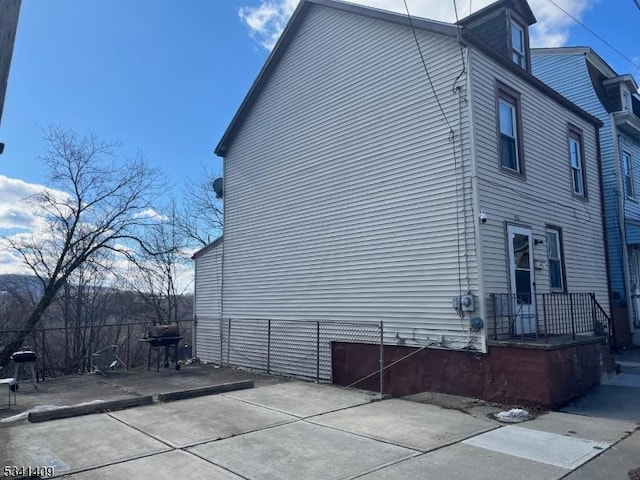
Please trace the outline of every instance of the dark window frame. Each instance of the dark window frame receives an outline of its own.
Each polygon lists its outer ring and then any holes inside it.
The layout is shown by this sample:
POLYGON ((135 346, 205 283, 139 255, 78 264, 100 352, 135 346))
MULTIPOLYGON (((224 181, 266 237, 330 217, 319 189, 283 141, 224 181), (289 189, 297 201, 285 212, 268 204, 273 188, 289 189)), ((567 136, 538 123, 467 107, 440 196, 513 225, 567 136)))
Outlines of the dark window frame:
POLYGON ((531 73, 531 68, 530 47, 529 49, 530 41, 529 30, 526 23, 518 16, 513 12, 509 12, 508 17, 508 37, 509 59, 515 64, 527 72, 531 73), (514 50, 512 38, 512 26, 513 24, 517 25, 523 33, 523 37, 524 59, 525 65, 523 66, 513 60, 513 56, 514 50))
POLYGON ((586 201, 588 200, 588 192, 586 168, 586 163, 584 145, 584 139, 583 130, 576 126, 568 123, 567 132, 567 144, 569 165, 570 181, 572 195, 574 198, 586 201), (574 178, 574 169, 572 161, 571 148, 571 139, 577 141, 579 148, 580 161, 582 186, 583 192, 581 193, 576 192, 574 178))
POLYGON ((496 79, 495 88, 496 131, 497 135, 498 163, 501 172, 508 174, 521 179, 526 179, 525 158, 523 143, 522 113, 521 102, 521 94, 517 91, 496 79), (515 170, 504 165, 503 160, 502 135, 500 125, 500 99, 515 107, 516 131, 516 152, 518 169, 515 170))
POLYGON ((620 154, 621 164, 621 168, 624 191, 627 198, 636 200, 636 188, 634 175, 633 160, 633 156, 628 150, 622 149, 620 154), (624 159, 625 155, 628 159, 628 171, 629 172, 625 173, 625 163, 624 159), (629 193, 629 189, 627 183, 627 178, 628 176, 631 184, 631 193, 629 193))
POLYGON ((547 253, 549 276, 549 287, 551 292, 563 293, 567 291, 566 268, 565 263, 564 246, 563 231, 561 227, 555 225, 547 224, 545 227, 545 234, 546 240, 548 243, 548 234, 550 230, 557 234, 558 244, 558 250, 561 273, 562 288, 553 287, 551 279, 551 260, 549 256, 549 245, 547 244, 547 253))

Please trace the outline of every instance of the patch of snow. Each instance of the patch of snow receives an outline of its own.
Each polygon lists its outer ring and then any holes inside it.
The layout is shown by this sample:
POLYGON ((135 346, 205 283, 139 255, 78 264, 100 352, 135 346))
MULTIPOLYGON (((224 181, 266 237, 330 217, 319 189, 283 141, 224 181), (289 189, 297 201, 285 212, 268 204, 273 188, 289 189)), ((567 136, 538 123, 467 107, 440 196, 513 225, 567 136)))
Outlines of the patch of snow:
POLYGON ((510 409, 512 410, 500 412, 495 414, 495 418, 501 422, 510 423, 518 423, 530 420, 534 417, 530 413, 525 410, 515 408, 517 409, 510 409))

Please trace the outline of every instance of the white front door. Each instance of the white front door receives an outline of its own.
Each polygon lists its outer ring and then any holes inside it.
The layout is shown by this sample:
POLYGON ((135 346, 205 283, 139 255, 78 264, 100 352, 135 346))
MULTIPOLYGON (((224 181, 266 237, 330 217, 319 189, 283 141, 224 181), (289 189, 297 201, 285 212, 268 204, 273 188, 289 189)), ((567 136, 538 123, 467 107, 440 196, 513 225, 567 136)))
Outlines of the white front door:
POLYGON ((532 244, 532 234, 530 229, 512 225, 508 225, 507 229, 508 243, 510 286, 510 292, 512 296, 513 309, 513 333, 520 335, 533 333, 537 332, 536 309, 534 294, 534 274, 532 244))

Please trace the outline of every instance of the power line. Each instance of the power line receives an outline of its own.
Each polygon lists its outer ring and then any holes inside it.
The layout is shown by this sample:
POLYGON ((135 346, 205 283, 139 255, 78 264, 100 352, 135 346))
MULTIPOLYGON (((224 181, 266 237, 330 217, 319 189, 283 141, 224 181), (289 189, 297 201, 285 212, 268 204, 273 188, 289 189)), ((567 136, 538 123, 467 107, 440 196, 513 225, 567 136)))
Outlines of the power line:
MULTIPOLYGON (((554 0, 548 0, 549 2, 588 31, 606 45, 635 67, 640 70, 640 65, 635 62, 606 40, 578 19, 558 5, 554 0)), ((640 0, 634 0, 639 9, 640 7, 640 0)))
POLYGON ((441 113, 445 121, 445 122, 452 133, 453 129, 447 117, 443 107, 439 99, 436 91, 427 68, 426 62, 424 58, 413 22, 406 0, 403 0, 409 22, 419 54, 425 73, 432 91, 441 113))
POLYGON ((639 10, 640 8, 640 0, 634 0, 635 3, 638 8, 639 10))

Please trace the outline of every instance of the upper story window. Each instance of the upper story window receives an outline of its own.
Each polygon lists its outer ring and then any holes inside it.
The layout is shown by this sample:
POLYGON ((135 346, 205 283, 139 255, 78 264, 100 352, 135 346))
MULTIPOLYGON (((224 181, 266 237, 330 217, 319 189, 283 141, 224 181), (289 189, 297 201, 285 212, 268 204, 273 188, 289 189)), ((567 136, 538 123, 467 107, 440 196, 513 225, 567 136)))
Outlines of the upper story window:
POLYGON ((629 91, 625 89, 622 89, 622 110, 625 111, 631 111, 631 95, 629 91))
POLYGON ((571 126, 569 128, 569 147, 570 163, 572 183, 572 188, 574 196, 583 197, 587 197, 586 188, 586 177, 585 173, 582 134, 581 130, 575 127, 571 126))
POLYGON ((512 58, 513 62, 523 68, 527 69, 526 58, 526 46, 525 31, 523 27, 511 19, 511 42, 512 58))
POLYGON ((520 101, 518 93, 503 85, 498 85, 497 95, 497 103, 499 131, 499 151, 501 167, 508 172, 520 174, 524 174, 524 169, 521 136, 520 101))
POLYGON ((627 151, 623 151, 621 155, 622 161, 622 170, 625 192, 628 197, 635 197, 635 187, 633 177, 633 170, 632 159, 631 155, 627 151))

